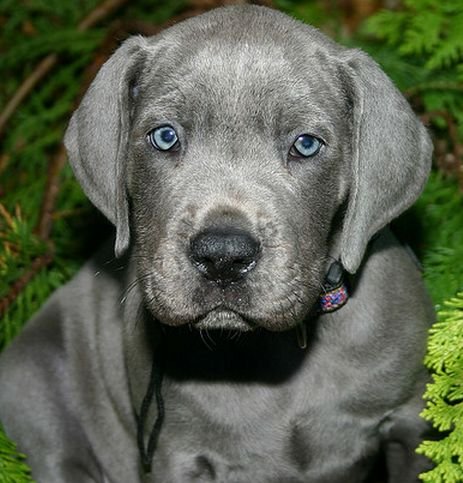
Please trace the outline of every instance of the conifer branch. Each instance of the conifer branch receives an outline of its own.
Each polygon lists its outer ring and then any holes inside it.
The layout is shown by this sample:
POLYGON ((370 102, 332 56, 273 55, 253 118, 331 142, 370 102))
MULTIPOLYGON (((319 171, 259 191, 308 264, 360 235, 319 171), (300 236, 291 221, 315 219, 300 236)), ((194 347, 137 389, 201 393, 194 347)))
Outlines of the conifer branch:
POLYGON ((57 197, 59 193, 59 176, 67 158, 65 149, 63 144, 61 144, 58 151, 49 163, 47 179, 45 190, 40 212, 39 221, 36 230, 37 235, 43 240, 49 242, 53 220, 53 214, 57 197))
MULTIPOLYGON (((24 100, 34 88, 54 67, 58 63, 58 58, 57 54, 53 53, 44 58, 23 82, 0 114, 0 135, 2 134, 8 121, 24 100)), ((106 0, 88 14, 77 26, 77 30, 82 31, 87 30, 125 4, 129 0, 106 0)))
POLYGON ((53 258, 53 252, 50 248, 50 251, 36 258, 31 264, 29 270, 24 273, 11 287, 7 294, 0 299, 0 318, 6 313, 8 309, 21 293, 33 277, 52 262, 53 258))
POLYGON ((25 79, 11 99, 7 104, 4 110, 0 114, 0 134, 2 133, 8 121, 22 102, 33 89, 38 82, 56 65, 58 58, 57 54, 50 54, 41 61, 29 76, 25 79))
POLYGON ((105 1, 88 14, 79 24, 77 28, 80 31, 84 31, 92 27, 100 21, 111 14, 119 8, 123 6, 129 0, 105 0, 105 1))

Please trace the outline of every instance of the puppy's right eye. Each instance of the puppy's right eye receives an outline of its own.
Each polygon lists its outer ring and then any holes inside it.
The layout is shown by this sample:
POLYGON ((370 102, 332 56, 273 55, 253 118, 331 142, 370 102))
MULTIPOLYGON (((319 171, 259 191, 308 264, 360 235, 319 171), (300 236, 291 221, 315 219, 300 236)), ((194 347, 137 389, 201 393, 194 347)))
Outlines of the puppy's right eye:
POLYGON ((148 140, 152 146, 156 149, 160 151, 173 151, 179 149, 179 143, 178 136, 174 128, 168 125, 164 125, 154 129, 148 133, 148 140))

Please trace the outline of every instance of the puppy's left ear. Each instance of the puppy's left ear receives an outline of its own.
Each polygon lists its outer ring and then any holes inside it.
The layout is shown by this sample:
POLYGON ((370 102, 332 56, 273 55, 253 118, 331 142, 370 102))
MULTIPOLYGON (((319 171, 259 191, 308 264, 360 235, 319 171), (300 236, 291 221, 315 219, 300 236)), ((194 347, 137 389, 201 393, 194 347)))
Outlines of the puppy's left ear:
POLYGON ((102 67, 86 93, 78 109, 74 112, 66 132, 64 141, 72 168, 85 193, 97 208, 116 226, 116 241, 115 252, 118 257, 128 248, 130 239, 128 204, 126 192, 126 163, 127 147, 130 124, 130 87, 133 82, 144 53, 145 38, 133 37, 124 42, 102 67))
POLYGON ((410 206, 420 194, 430 171, 432 152, 432 143, 424 127, 415 115, 406 100, 380 68, 369 56, 359 51, 346 50, 342 53, 344 70, 347 77, 347 88, 353 104, 353 133, 351 168, 351 181, 348 205, 344 220, 341 243, 341 261, 348 272, 355 273, 360 264, 368 243, 372 236, 410 206))

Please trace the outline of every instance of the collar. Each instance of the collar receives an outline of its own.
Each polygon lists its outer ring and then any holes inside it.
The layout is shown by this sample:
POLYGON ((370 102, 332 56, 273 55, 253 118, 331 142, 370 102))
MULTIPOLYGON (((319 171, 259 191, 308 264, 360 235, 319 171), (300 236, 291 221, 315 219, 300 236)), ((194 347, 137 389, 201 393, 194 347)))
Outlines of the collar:
MULTIPOLYGON (((328 313, 336 311, 347 303, 349 296, 347 285, 344 279, 344 269, 342 265, 339 261, 333 262, 328 270, 323 287, 323 293, 320 294, 318 301, 317 307, 320 314, 328 313)), ((296 327, 296 332, 298 344, 301 349, 305 349, 307 346, 307 330, 305 321, 296 327)))
POLYGON ((340 286, 327 292, 320 295, 318 303, 319 307, 319 311, 323 313, 328 313, 337 310, 343 306, 347 301, 349 296, 346 284, 343 282, 340 286))
POLYGON ((342 265, 339 261, 335 261, 331 265, 327 273, 323 287, 324 291, 319 297, 318 304, 319 311, 322 313, 332 312, 342 307, 348 301, 348 290, 344 278, 344 269, 342 265))

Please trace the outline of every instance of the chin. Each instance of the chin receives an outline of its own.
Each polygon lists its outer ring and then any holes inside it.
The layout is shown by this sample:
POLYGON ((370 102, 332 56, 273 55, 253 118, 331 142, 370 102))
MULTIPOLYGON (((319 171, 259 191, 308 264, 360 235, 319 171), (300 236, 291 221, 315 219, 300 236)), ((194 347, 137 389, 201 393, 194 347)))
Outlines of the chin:
POLYGON ((218 329, 223 330, 230 330, 244 332, 248 332, 258 328, 252 322, 235 312, 230 310, 221 309, 219 310, 214 310, 209 312, 205 315, 197 320, 193 325, 197 330, 214 330, 218 329))

